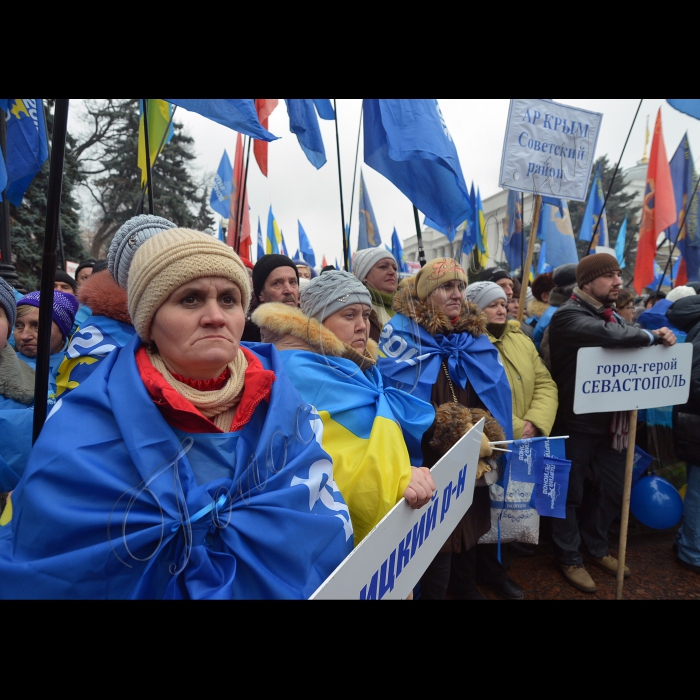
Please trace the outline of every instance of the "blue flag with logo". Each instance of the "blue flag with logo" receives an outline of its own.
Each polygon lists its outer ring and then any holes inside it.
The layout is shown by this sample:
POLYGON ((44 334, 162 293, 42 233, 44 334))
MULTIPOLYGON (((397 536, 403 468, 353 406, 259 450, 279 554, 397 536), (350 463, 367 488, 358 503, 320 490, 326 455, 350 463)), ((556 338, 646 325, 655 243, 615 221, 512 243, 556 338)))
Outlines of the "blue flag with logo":
POLYGON ((290 122, 290 130, 295 134, 302 149, 311 163, 319 170, 326 162, 326 155, 317 116, 314 100, 310 99, 285 99, 290 122))
POLYGON ((299 246, 300 252, 304 259, 311 267, 315 267, 316 263, 315 254, 308 237, 300 221, 298 219, 298 228, 299 246))
POLYGON ((258 260, 265 255, 265 251, 264 247, 262 234, 261 227, 260 217, 258 217, 258 222, 257 245, 257 260, 258 260))
POLYGON ((226 151, 224 150, 214 182, 211 193, 210 202, 211 208, 223 217, 228 219, 230 215, 230 211, 231 197, 234 191, 233 178, 233 169, 226 151))
MULTIPOLYGON (((695 282, 700 281, 700 238, 698 234, 698 214, 700 210, 700 196, 696 193, 693 198, 696 178, 689 141, 686 133, 683 138, 669 164, 672 178, 678 220, 667 229, 666 234, 670 240, 676 242, 679 250, 685 261, 688 281, 695 282), (690 210, 685 213, 690 203, 690 210)), ((674 273, 673 280, 678 277, 674 273)))
POLYGON ((565 444, 564 439, 551 439, 547 437, 532 438, 516 440, 509 446, 512 450, 510 479, 519 482, 536 484, 533 493, 534 506, 539 514, 559 518, 566 518, 566 502, 571 462, 566 459, 565 444))
POLYGON ((591 188, 584 216, 582 220, 579 239, 583 241, 592 241, 594 229, 598 238, 596 244, 602 246, 609 246, 609 240, 606 214, 604 208, 604 203, 605 199, 603 191, 600 163, 597 168, 591 188))
POLYGON ((255 99, 162 99, 190 111, 195 112, 224 126, 253 138, 269 142, 278 138, 261 125, 255 107, 255 99))
POLYGON ((620 269, 623 269, 626 265, 624 258, 626 239, 626 235, 628 219, 626 216, 619 230, 615 248, 615 252, 617 260, 620 265, 620 269))
POLYGON ((579 259, 567 202, 563 200, 555 200, 558 204, 543 203, 539 218, 537 236, 546 243, 546 263, 554 268, 567 263, 578 263, 579 259))
POLYGON ((508 196, 507 211, 504 229, 505 234, 503 244, 504 253, 511 270, 516 270, 523 265, 523 251, 522 214, 522 205, 520 193, 514 190, 508 190, 508 196))
POLYGON ((7 99, 7 106, 5 162, 6 176, 6 185, 3 196, 16 207, 20 206, 26 191, 48 157, 48 149, 42 99, 7 99))
POLYGON ((436 100, 364 99, 363 103, 364 125, 364 159, 367 164, 389 179, 418 209, 435 222, 451 230, 468 218, 471 207, 465 181, 456 148, 436 100))
POLYGON ((367 191, 362 172, 361 173, 359 209, 359 225, 358 250, 373 247, 379 247, 381 244, 381 238, 369 196, 367 191))

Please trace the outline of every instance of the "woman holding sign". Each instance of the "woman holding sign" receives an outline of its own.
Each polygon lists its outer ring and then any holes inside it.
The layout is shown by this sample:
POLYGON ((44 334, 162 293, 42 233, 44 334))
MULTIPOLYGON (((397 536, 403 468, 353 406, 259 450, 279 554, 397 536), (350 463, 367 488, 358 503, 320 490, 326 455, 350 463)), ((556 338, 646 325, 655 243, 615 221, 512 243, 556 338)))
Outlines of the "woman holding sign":
POLYGON ((507 378, 497 352, 485 333, 487 321, 483 312, 463 298, 467 283, 466 274, 454 259, 438 258, 428 262, 416 276, 401 286, 394 302, 395 315, 382 331, 379 368, 386 382, 433 404, 436 409, 435 421, 422 440, 423 464, 430 468, 482 417, 486 418, 473 504, 420 580, 420 599, 445 599, 451 574, 455 583, 455 597, 466 599, 481 599, 476 583, 473 557, 477 541, 490 530, 490 503, 484 475, 497 465, 487 462, 493 453, 488 441, 512 437, 511 394, 507 378))

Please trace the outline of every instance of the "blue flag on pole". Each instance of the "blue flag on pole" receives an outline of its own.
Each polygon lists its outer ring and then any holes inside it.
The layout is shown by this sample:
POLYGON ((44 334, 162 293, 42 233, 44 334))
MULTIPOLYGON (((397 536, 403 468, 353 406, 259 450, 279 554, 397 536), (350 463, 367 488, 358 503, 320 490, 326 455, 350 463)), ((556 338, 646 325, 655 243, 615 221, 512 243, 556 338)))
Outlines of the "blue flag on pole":
POLYGON ((335 120, 335 113, 332 105, 330 99, 313 99, 319 117, 325 120, 335 120))
POLYGON ((400 272, 408 272, 408 267, 407 267, 402 246, 395 227, 394 227, 391 240, 392 241, 391 252, 396 260, 400 272))
POLYGON ((364 159, 367 164, 389 179, 418 209, 435 222, 449 229, 456 229, 470 214, 471 206, 457 151, 436 100, 364 99, 363 103, 364 125, 364 159))
POLYGON ((210 203, 211 208, 225 218, 229 218, 230 212, 231 197, 234 191, 233 180, 233 169, 226 151, 224 150, 211 192, 210 203))
POLYGON ((600 218, 600 223, 597 228, 598 239, 591 246, 592 249, 594 245, 609 246, 609 240, 606 214, 604 208, 604 197, 601 173, 599 164, 596 171, 590 192, 580 231, 579 239, 583 241, 591 241, 596 225, 600 218))
POLYGON ((201 115, 233 130, 260 140, 269 142, 278 138, 261 125, 255 107, 255 99, 169 99, 161 98, 168 102, 201 115))
POLYGON ((260 217, 258 217, 258 222, 257 245, 257 260, 258 260, 265 255, 265 251, 264 247, 262 234, 261 227, 260 217))
POLYGON ((696 99, 667 99, 667 102, 676 109, 696 119, 700 119, 700 100, 696 99))
POLYGON ((627 226, 628 220, 626 216, 619 230, 615 248, 616 257, 621 269, 623 269, 626 265, 624 258, 627 226))
POLYGON ((314 99, 285 99, 290 122, 290 129, 297 137, 299 144, 309 160, 316 169, 321 168, 326 162, 325 150, 318 121, 314 99))
POLYGON ((377 247, 381 245, 381 238, 369 196, 367 192, 362 171, 361 174, 359 208, 359 227, 358 250, 373 247, 377 247))
MULTIPOLYGON (((5 160, 6 177, 5 198, 15 206, 20 206, 26 191, 48 157, 48 149, 42 99, 7 99, 6 141, 5 160)), ((3 113, 0 117, 5 118, 3 113)))
POLYGON ((673 185, 678 220, 667 229, 666 235, 673 242, 677 242, 677 246, 685 261, 688 281, 695 282, 700 281, 700 238, 698 234, 698 214, 700 210, 700 197, 696 194, 687 213, 687 219, 685 213, 695 188, 696 177, 688 138, 686 133, 670 162, 670 168, 673 185), (679 224, 683 227, 680 231, 679 224))
POLYGON ((522 205, 520 193, 514 190, 508 190, 508 197, 507 212, 504 227, 504 236, 503 247, 506 258, 511 270, 516 270, 523 265, 522 214, 522 205))
POLYGON ((300 253, 304 257, 302 258, 314 268, 316 265, 316 261, 315 254, 307 235, 300 222, 298 219, 298 232, 300 253))
POLYGON ((567 263, 579 263, 577 248, 572 227, 568 205, 565 200, 556 200, 557 204, 543 203, 539 218, 537 236, 546 243, 546 263, 554 268, 567 263))
POLYGON ((450 242, 453 242, 456 236, 457 232, 456 228, 451 230, 447 228, 442 226, 425 215, 423 224, 441 233, 447 237, 450 242))

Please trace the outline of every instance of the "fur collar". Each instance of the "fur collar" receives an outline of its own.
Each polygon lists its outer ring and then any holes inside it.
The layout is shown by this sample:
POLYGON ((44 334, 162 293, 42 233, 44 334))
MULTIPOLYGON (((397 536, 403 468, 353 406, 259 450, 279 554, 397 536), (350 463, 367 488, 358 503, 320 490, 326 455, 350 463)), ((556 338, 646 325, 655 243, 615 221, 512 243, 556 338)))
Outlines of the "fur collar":
POLYGON ((269 302, 260 305, 253 313, 251 319, 261 330, 261 337, 263 342, 273 343, 278 350, 287 350, 291 349, 304 350, 352 360, 363 370, 375 365, 378 354, 377 344, 370 338, 364 356, 344 343, 331 331, 316 320, 305 316, 301 310, 281 303, 269 302))
POLYGON ((94 315, 105 316, 126 324, 133 325, 128 311, 127 294, 112 278, 108 271, 104 270, 90 276, 80 287, 77 295, 79 302, 89 307, 94 315))
POLYGON ((17 357, 15 350, 8 344, 0 353, 0 395, 30 406, 34 401, 35 371, 28 365, 17 357))
POLYGON ((475 305, 463 299, 460 315, 454 325, 443 312, 436 310, 430 303, 421 301, 417 295, 415 285, 411 283, 400 287, 395 297, 393 307, 395 311, 413 320, 426 330, 432 335, 441 334, 445 335, 464 332, 476 337, 485 333, 487 319, 484 313, 475 305))
POLYGON ((535 316, 539 319, 545 311, 549 308, 549 304, 536 299, 532 299, 526 306, 527 315, 531 317, 535 316))

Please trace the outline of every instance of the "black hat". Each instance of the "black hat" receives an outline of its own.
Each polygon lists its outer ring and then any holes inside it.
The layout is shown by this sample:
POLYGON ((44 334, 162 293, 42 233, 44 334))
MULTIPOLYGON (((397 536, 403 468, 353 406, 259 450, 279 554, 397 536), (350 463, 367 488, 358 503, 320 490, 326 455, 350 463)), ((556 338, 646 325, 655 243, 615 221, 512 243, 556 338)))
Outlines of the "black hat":
POLYGON ((81 270, 85 268, 94 268, 97 261, 95 259, 89 258, 81 261, 75 271, 75 279, 77 280, 78 275, 81 270))
POLYGON ((58 269, 55 274, 55 281, 63 282, 69 284, 72 288, 75 293, 77 290, 77 281, 66 272, 62 270, 58 269))
POLYGON ((271 272, 278 267, 289 267, 294 270, 298 281, 299 277, 297 268, 293 260, 284 255, 276 254, 266 254, 257 261, 252 271, 254 292, 256 299, 260 295, 264 287, 266 281, 271 272))
POLYGON ((577 263, 568 263, 556 267, 553 271, 553 281, 557 287, 565 287, 576 283, 576 277, 577 263))
POLYGON ((513 280, 511 273, 502 268, 494 267, 483 269, 479 274, 479 281, 485 281, 496 282, 501 279, 506 279, 513 280))

